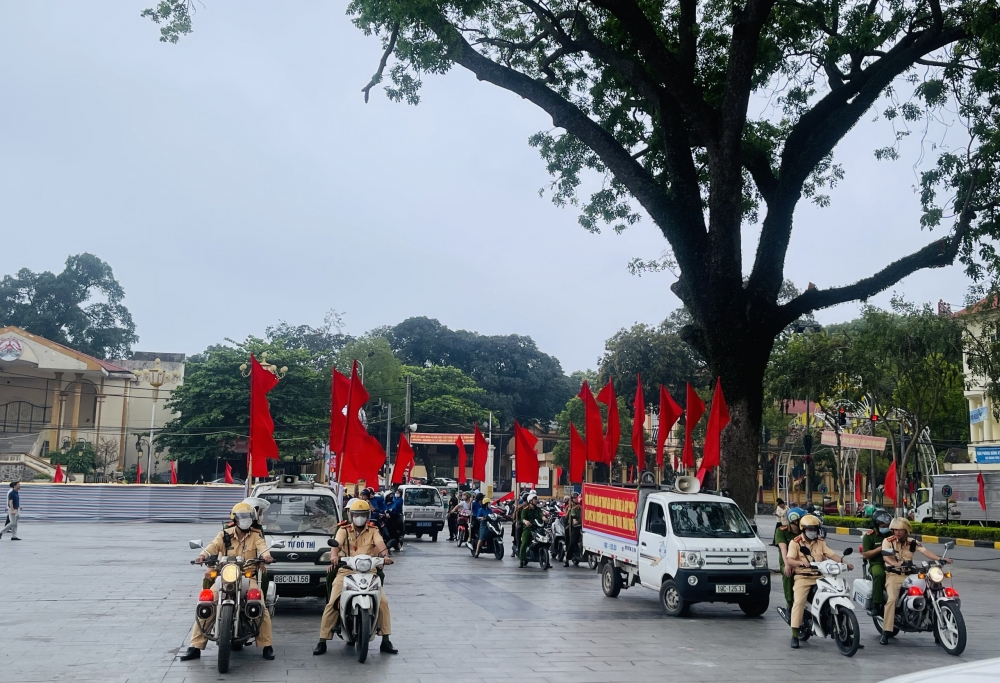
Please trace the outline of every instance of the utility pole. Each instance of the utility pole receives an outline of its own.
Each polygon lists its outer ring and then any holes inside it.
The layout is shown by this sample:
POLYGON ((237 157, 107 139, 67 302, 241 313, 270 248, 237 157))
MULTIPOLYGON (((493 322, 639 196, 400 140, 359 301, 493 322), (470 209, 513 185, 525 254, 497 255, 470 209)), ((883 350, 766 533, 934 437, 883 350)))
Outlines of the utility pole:
POLYGON ((411 411, 411 376, 407 375, 406 380, 405 405, 404 410, 404 428, 407 438, 408 443, 410 438, 411 411))
POLYGON ((392 464, 391 453, 391 418, 392 420, 391 404, 387 404, 387 420, 386 443, 386 458, 387 472, 389 472, 389 468, 392 464))

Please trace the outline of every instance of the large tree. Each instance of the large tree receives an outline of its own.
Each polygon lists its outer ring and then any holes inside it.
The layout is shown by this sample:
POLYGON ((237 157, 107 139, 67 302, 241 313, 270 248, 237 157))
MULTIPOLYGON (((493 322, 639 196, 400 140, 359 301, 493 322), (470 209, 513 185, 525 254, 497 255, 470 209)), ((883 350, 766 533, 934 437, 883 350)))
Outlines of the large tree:
POLYGON ((82 253, 67 258, 63 271, 57 274, 47 271, 37 273, 25 268, 0 280, 0 326, 14 325, 50 340, 99 358, 126 358, 137 339, 135 325, 129 312, 123 303, 124 291, 108 264, 92 254, 82 253))
MULTIPOLYGON (((998 197, 1000 13, 994 0, 739 0, 731 3, 691 0, 640 2, 636 0, 353 0, 347 9, 358 29, 380 37, 385 52, 364 96, 389 71, 388 96, 416 104, 423 74, 445 72, 455 65, 538 106, 551 116, 554 128, 531 139, 549 165, 556 202, 573 202, 586 172, 601 174, 606 180, 583 204, 582 223, 595 231, 604 221, 620 229, 637 221, 643 210, 665 236, 680 275, 672 287, 692 316, 683 336, 722 378, 733 419, 723 443, 722 479, 743 507, 754 502, 764 374, 774 339, 791 322, 811 311, 877 294, 919 269, 949 265, 959 254, 973 274, 982 274, 980 256, 995 269, 994 251, 977 249, 981 239, 996 234, 998 197), (856 283, 829 288, 812 287, 785 304, 779 298, 796 207, 804 197, 825 204, 822 186, 840 178, 831 157, 840 140, 884 98, 883 121, 931 119, 937 111, 957 112, 964 129, 955 128, 921 177, 922 227, 941 229, 945 234, 856 283), (759 224, 760 236, 749 278, 743 274, 742 232, 759 224), (784 115, 750 116, 750 103, 779 95, 784 115)), ((192 28, 187 0, 164 0, 146 14, 162 25, 161 39, 172 43, 192 28)), ((876 151, 882 159, 899 155, 896 143, 876 151)))

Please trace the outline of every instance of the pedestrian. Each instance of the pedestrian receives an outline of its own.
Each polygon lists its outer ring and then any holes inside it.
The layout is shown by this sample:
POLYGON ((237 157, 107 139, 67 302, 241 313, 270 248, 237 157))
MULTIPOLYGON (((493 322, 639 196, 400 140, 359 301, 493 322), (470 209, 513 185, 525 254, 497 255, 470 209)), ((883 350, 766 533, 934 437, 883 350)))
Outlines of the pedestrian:
POLYGON ((448 541, 454 541, 457 533, 457 508, 459 501, 455 491, 452 491, 448 503, 448 511, 447 520, 449 532, 449 536, 448 541))
POLYGON ((777 529, 784 525, 783 519, 786 515, 789 509, 782 498, 778 497, 776 500, 775 508, 773 513, 777 521, 775 529, 777 529))
POLYGON ((21 509, 19 497, 20 482, 15 481, 10 484, 10 489, 7 496, 7 512, 9 521, 0 532, 0 539, 6 531, 10 530, 12 534, 12 541, 22 540, 17 536, 18 520, 21 509))

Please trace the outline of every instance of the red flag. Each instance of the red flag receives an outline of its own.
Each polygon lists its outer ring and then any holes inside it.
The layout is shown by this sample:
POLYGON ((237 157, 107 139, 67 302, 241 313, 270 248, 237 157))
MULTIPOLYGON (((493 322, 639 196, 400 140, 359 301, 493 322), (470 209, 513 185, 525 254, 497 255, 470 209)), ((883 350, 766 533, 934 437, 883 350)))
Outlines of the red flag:
POLYGON ((858 504, 862 503, 862 476, 860 472, 856 472, 855 477, 855 502, 858 504))
POLYGON ((684 467, 694 467, 695 461, 692 439, 692 433, 695 426, 704 413, 705 405, 689 383, 687 383, 686 409, 685 420, 685 441, 682 453, 682 462, 684 467))
POLYGON ((455 444, 458 449, 458 475, 457 480, 458 484, 464 484, 467 482, 466 471, 466 465, 467 455, 464 442, 460 435, 456 440, 455 444))
POLYGON ((599 408, 588 383, 584 380, 579 396, 583 400, 585 418, 584 422, 586 439, 588 461, 604 462, 603 427, 602 420, 599 408))
POLYGON ((665 386, 660 386, 660 403, 658 420, 656 457, 658 468, 663 468, 663 459, 664 445, 671 429, 681 415, 683 411, 670 395, 665 386))
POLYGON ((472 478, 477 481, 481 482, 485 482, 486 478, 486 469, 489 451, 489 444, 481 432, 477 422, 474 426, 474 436, 473 467, 472 478))
POLYGON ((273 437, 274 425, 266 395, 278 384, 278 378, 263 367, 251 354, 250 435, 248 447, 249 476, 267 478, 268 472, 267 458, 278 459, 279 454, 277 445, 273 437))
POLYGON ((556 485, 560 485, 561 475, 564 468, 557 466, 555 469, 555 478, 554 480, 556 485))
POLYGON ((645 470, 645 433, 644 429, 645 413, 644 399, 642 390, 641 375, 637 375, 637 387, 634 402, 634 410, 632 436, 632 448, 637 458, 638 468, 639 472, 645 470))
POLYGON ((514 499, 514 492, 512 491, 492 502, 495 506, 503 502, 514 499))
POLYGON ((360 381, 357 370, 357 360, 352 364, 352 372, 346 401, 347 411, 338 460, 337 468, 340 481, 357 483, 363 480, 366 484, 377 488, 379 484, 378 473, 385 461, 385 453, 377 439, 369 434, 359 418, 359 411, 369 398, 369 394, 360 381))
POLYGON ((347 418, 347 403, 350 390, 350 380, 334 368, 332 372, 331 395, 330 450, 338 455, 343 444, 343 436, 347 418))
POLYGON ((396 484, 403 484, 405 476, 413 465, 415 460, 413 450, 411 445, 405 438, 404 434, 400 434, 399 443, 397 450, 397 455, 392 474, 391 483, 396 484))
POLYGON ((224 482, 228 484, 234 483, 231 464, 227 461, 225 469, 224 482))
POLYGON ((538 440, 532 433, 521 427, 515 420, 515 446, 516 480, 518 484, 530 484, 537 488, 539 468, 537 453, 535 449, 538 440))
POLYGON ((611 377, 608 382, 598 395, 597 401, 604 403, 608 406, 608 424, 604 444, 604 456, 603 460, 607 465, 611 466, 616 458, 621 436, 621 429, 617 402, 611 377))
POLYGON ((897 507, 897 493, 896 470, 896 463, 894 457, 886 474, 884 485, 884 494, 890 497, 893 502, 893 506, 897 507))
POLYGON ((60 464, 57 464, 56 470, 54 476, 53 483, 63 483, 64 479, 63 472, 60 464))
POLYGON ((986 501, 986 497, 984 477, 982 471, 980 471, 977 478, 978 484, 978 495, 980 506, 985 512, 987 508, 986 501))
POLYGON ((587 446, 575 426, 571 423, 569 454, 570 467, 569 468, 569 479, 571 484, 583 482, 586 459, 587 459, 587 446))
POLYGON ((143 471, 141 464, 141 455, 137 463, 137 468, 136 483, 141 484, 142 475, 143 471))
POLYGON ((706 434, 701 469, 707 470, 720 465, 721 443, 721 433, 730 421, 730 416, 721 385, 721 378, 718 378, 716 387, 713 394, 706 434))
POLYGON ((173 486, 177 484, 176 460, 169 460, 170 474, 170 482, 173 486))

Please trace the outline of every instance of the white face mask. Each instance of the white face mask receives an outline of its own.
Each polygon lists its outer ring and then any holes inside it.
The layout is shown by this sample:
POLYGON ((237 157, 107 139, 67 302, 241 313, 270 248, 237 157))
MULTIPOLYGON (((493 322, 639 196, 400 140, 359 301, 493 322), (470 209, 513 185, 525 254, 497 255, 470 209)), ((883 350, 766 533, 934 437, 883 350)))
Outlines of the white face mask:
POLYGON ((352 520, 355 526, 362 527, 369 521, 369 515, 356 514, 352 516, 352 520))
POLYGON ((808 530, 804 532, 804 533, 807 539, 811 540, 815 540, 818 536, 818 531, 812 530, 808 530))

